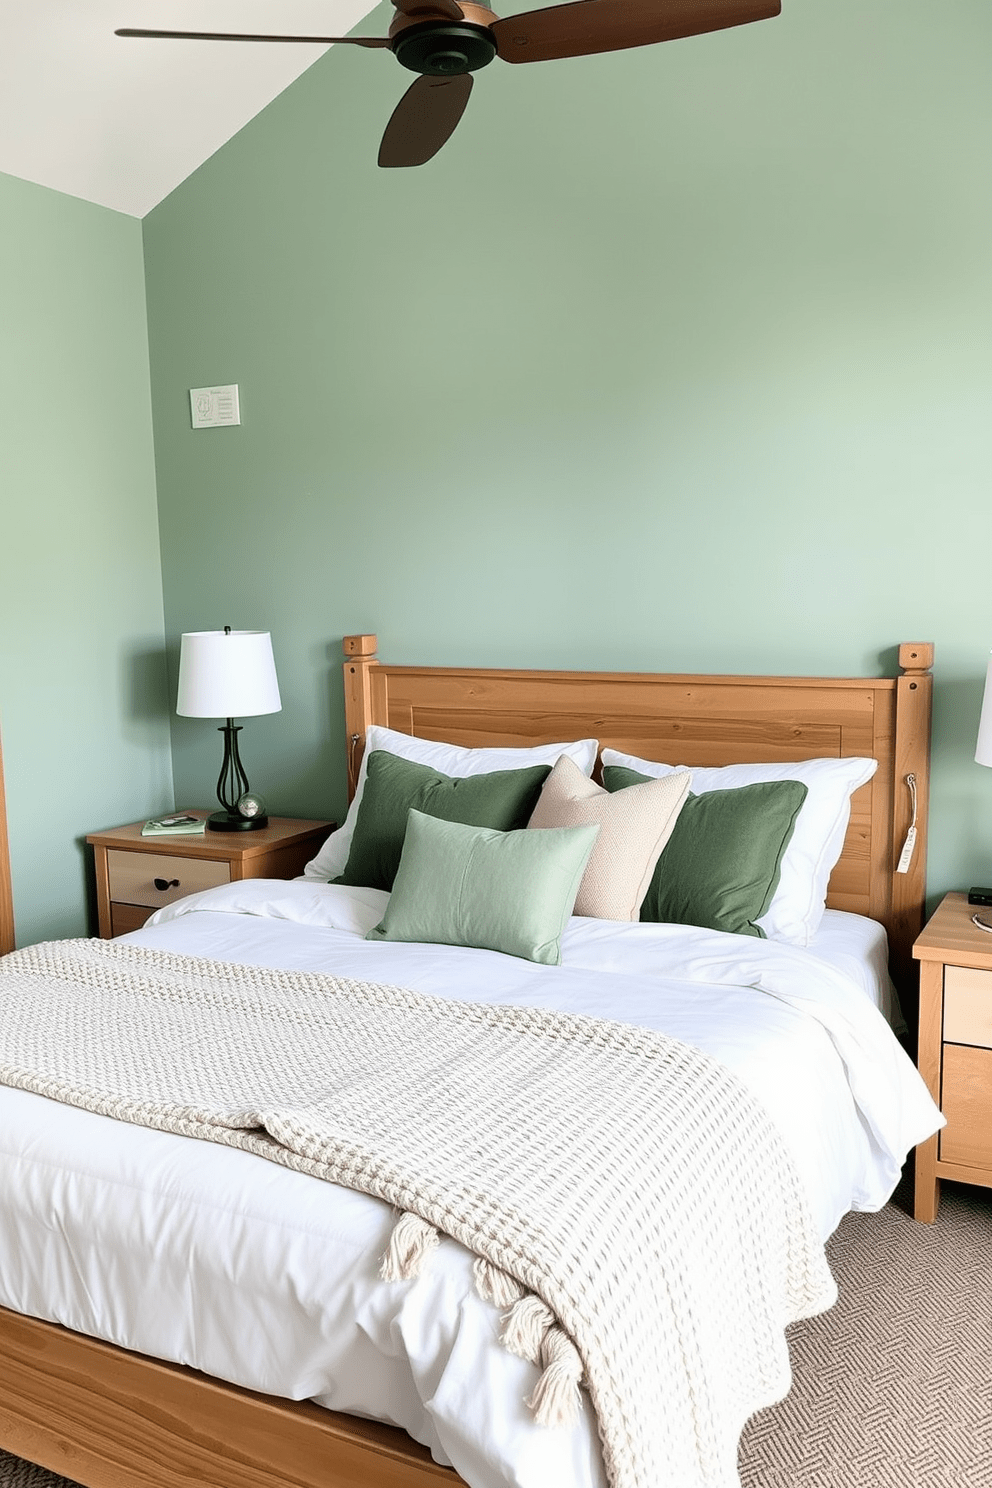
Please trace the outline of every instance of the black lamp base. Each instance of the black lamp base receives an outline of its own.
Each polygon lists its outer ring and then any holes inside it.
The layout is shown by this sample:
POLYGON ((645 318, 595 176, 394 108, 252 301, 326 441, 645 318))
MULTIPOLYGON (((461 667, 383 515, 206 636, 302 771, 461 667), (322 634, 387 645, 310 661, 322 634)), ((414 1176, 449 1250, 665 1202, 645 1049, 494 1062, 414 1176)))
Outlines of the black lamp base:
POLYGON ((266 815, 249 818, 229 814, 224 811, 212 813, 207 819, 207 830, 233 832, 255 830, 267 827, 270 818, 266 815))

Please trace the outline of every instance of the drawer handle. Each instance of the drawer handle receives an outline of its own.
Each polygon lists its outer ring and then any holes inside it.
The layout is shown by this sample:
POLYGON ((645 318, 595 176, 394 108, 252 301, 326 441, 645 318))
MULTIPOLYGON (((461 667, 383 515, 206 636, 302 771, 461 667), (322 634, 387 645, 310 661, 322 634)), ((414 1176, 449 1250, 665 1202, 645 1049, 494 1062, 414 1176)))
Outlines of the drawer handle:
POLYGON ((167 880, 157 876, 153 881, 156 888, 161 891, 165 891, 172 887, 177 887, 181 885, 179 879, 167 880))

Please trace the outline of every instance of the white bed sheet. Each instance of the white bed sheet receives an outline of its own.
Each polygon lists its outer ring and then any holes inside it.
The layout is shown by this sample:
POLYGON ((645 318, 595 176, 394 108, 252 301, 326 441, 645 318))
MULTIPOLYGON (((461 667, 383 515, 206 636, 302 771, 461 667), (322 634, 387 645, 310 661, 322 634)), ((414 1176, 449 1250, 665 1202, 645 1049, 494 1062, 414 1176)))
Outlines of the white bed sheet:
MULTIPOLYGON (((474 1293, 469 1253, 447 1239, 419 1282, 387 1286, 376 1275, 395 1215, 382 1203, 232 1149, 116 1122, 0 1086, 0 1304, 133 1349, 196 1367, 251 1388, 402 1425, 477 1488, 605 1488, 595 1423, 588 1409, 573 1431, 538 1429, 524 1404, 537 1371, 498 1344, 498 1312, 474 1293)), ((371 943, 361 937, 381 917, 385 894, 321 884, 248 881, 181 900, 130 939, 200 956, 362 977, 475 1001, 553 1004, 662 1030, 704 1049, 737 1071, 776 1119, 802 1174, 824 1239, 847 1210, 884 1204, 906 1150, 939 1124, 939 1114, 878 1013, 888 996, 884 930, 856 916, 830 914, 810 951, 671 926, 631 926, 574 918, 566 929, 560 970, 473 950, 371 943)))

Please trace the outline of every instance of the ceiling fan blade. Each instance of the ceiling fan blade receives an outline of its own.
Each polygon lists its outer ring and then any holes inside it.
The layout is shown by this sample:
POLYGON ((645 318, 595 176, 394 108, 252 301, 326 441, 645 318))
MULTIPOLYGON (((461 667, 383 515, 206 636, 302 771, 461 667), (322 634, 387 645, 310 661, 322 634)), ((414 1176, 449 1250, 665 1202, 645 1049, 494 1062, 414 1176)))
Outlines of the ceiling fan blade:
POLYGON ((497 41, 498 54, 505 62, 516 63, 556 59, 643 46, 749 23, 780 14, 782 0, 579 0, 570 3, 512 16, 494 22, 490 28, 497 41))
POLYGON ((175 39, 216 41, 259 42, 279 42, 317 44, 353 44, 370 48, 390 48, 389 38, 373 38, 349 36, 341 37, 324 37, 176 31, 122 28, 115 31, 116 36, 130 38, 175 39))
POLYGON ((455 0, 391 0, 397 11, 404 15, 411 16, 416 16, 422 13, 427 13, 432 16, 458 21, 464 19, 464 13, 455 0))
POLYGON ((473 86, 472 74, 465 73, 450 77, 425 75, 418 78, 401 98, 388 123, 379 150, 378 161, 379 167, 408 167, 423 164, 432 158, 446 142, 460 121, 473 86))

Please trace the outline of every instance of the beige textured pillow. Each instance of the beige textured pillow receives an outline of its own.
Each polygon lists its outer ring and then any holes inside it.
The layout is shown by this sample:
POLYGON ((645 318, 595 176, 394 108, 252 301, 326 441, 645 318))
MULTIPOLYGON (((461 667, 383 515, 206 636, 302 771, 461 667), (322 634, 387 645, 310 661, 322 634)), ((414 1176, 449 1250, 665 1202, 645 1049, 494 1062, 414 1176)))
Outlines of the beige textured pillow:
POLYGON ((528 829, 552 828, 596 824, 601 828, 581 882, 573 911, 577 915, 625 921, 636 921, 659 858, 669 838, 689 790, 691 772, 683 771, 610 793, 585 776, 568 756, 561 756, 551 771, 528 823, 528 829))

